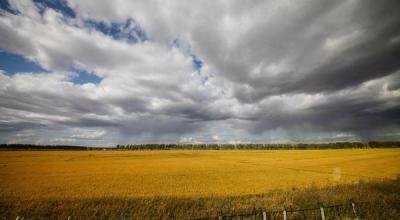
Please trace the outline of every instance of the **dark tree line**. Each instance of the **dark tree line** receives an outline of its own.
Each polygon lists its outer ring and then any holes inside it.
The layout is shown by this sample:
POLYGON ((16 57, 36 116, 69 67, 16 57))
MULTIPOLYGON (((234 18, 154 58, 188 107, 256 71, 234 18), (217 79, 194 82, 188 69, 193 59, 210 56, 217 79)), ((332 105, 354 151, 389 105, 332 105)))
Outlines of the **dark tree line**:
POLYGON ((274 150, 291 149, 295 150, 308 149, 340 149, 363 148, 400 148, 400 141, 393 141, 389 142, 379 141, 371 141, 366 143, 358 142, 341 142, 331 143, 309 144, 300 143, 294 144, 128 144, 124 145, 120 144, 115 147, 102 148, 98 147, 77 146, 65 145, 45 145, 23 144, 0 144, 0 150, 116 150, 175 150, 184 149, 191 150, 189 149, 198 150, 274 150))
POLYGON ((9 149, 16 150, 94 150, 103 149, 101 148, 97 148, 82 146, 61 145, 43 145, 25 144, 0 144, 0 150, 5 150, 9 149))
POLYGON ((369 147, 376 148, 396 148, 400 147, 400 141, 384 141, 386 142, 378 141, 372 141, 368 142, 369 147))
POLYGON ((400 147, 400 142, 380 142, 372 141, 367 143, 357 142, 340 142, 332 143, 310 144, 299 143, 297 144, 135 144, 117 145, 115 149, 126 150, 165 150, 184 149, 207 150, 227 150, 232 149, 245 150, 249 149, 258 150, 269 150, 292 149, 337 149, 360 148, 391 148, 400 147))

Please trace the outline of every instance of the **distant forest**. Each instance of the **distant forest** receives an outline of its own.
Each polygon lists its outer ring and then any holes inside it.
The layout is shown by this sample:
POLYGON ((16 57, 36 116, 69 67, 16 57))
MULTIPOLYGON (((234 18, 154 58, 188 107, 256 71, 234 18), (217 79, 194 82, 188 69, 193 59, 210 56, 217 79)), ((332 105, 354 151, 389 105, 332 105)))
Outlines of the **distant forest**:
POLYGON ((268 150, 292 149, 294 150, 309 149, 339 149, 362 148, 400 148, 400 141, 393 141, 389 142, 379 141, 371 141, 366 143, 358 142, 341 142, 331 143, 309 144, 300 143, 296 144, 134 144, 118 145, 114 147, 104 147, 106 148, 98 147, 81 146, 61 145, 44 145, 22 144, 0 144, 0 150, 177 150, 181 149, 206 150, 268 150))
POLYGON ((294 144, 139 144, 117 145, 115 149, 126 150, 163 150, 184 149, 207 150, 269 150, 292 149, 333 149, 360 148, 396 148, 400 147, 400 141, 385 142, 371 141, 366 143, 358 142, 339 142, 331 143, 309 144, 300 143, 294 144))
POLYGON ((95 150, 104 149, 102 148, 97 148, 82 146, 61 145, 44 145, 24 144, 1 144, 0 146, 0 150, 5 150, 9 149, 16 150, 95 150))

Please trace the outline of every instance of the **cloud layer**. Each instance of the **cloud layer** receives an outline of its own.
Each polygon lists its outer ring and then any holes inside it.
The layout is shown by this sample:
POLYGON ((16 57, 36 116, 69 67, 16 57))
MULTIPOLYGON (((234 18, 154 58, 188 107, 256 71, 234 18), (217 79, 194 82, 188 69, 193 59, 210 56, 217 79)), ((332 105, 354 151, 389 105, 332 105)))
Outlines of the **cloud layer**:
POLYGON ((7 10, 3 7, 0 18, 0 50, 20 55, 46 70, 41 72, 0 73, 0 141, 9 143, 24 142, 105 145, 136 142, 237 142, 304 141, 362 139, 398 139, 400 132, 400 28, 399 2, 394 0, 376 1, 349 0, 336 2, 311 0, 291 1, 251 1, 247 2, 215 1, 186 2, 182 1, 131 1, 123 2, 70 0, 55 6, 47 2, 11 0, 7 10), (76 83, 75 79, 85 73, 101 80, 76 83))

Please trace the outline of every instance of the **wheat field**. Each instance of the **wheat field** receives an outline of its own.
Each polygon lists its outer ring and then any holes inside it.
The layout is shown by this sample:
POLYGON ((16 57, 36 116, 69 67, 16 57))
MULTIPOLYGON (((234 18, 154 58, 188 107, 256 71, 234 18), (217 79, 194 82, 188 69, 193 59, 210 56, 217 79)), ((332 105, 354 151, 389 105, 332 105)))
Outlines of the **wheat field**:
POLYGON ((347 150, 302 150, 268 151, 192 151, 188 150, 176 151, 16 151, 0 152, 0 198, 9 200, 28 199, 60 199, 105 198, 109 197, 120 198, 128 198, 170 196, 188 198, 215 196, 229 196, 252 195, 269 192, 275 190, 285 190, 315 186, 328 186, 347 183, 356 183, 361 180, 365 181, 396 178, 400 173, 400 149, 349 149, 347 150))

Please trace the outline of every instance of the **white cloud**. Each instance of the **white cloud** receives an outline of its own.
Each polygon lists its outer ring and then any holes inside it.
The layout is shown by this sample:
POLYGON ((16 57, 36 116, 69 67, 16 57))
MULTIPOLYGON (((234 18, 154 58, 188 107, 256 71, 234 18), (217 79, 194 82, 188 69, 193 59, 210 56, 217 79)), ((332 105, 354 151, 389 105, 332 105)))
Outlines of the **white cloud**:
POLYGON ((108 142, 147 141, 180 141, 189 142, 200 139, 227 141, 234 135, 239 139, 263 138, 262 133, 276 135, 277 130, 289 133, 307 131, 366 133, 365 124, 381 121, 382 126, 376 129, 397 129, 396 119, 390 123, 391 111, 396 111, 399 105, 399 86, 394 82, 398 77, 398 64, 389 62, 397 53, 396 33, 387 33, 391 23, 400 19, 382 16, 378 24, 371 18, 379 7, 390 9, 390 3, 372 7, 375 3, 368 1, 323 2, 314 0, 290 1, 251 1, 247 2, 209 1, 188 2, 184 1, 67 1, 77 14, 77 18, 68 18, 49 8, 41 15, 32 1, 12 0, 11 5, 21 13, 15 15, 7 13, 0 17, 0 49, 20 54, 47 69, 49 73, 20 73, 10 76, 0 73, 0 126, 6 133, 0 138, 9 140, 13 131, 20 134, 26 130, 34 130, 39 140, 53 139, 59 142, 81 139, 103 139, 108 142), (109 24, 133 19, 148 35, 150 39, 135 44, 116 39, 85 25, 85 19, 92 19, 109 24), (78 68, 103 78, 99 84, 87 83, 74 85, 72 68, 78 68), (199 72, 193 68, 192 53, 204 62, 199 72), (370 68, 371 60, 377 62, 382 72, 377 72, 370 68), (361 113, 365 122, 358 118, 361 113), (175 39, 180 45, 173 45, 175 39), (198 131, 202 136, 195 136, 198 131))

